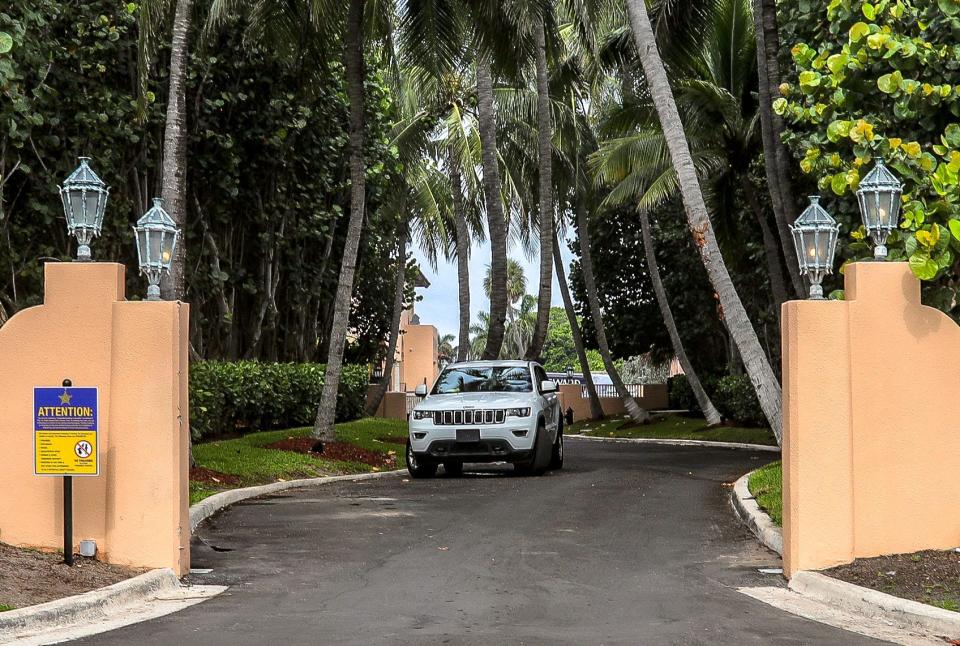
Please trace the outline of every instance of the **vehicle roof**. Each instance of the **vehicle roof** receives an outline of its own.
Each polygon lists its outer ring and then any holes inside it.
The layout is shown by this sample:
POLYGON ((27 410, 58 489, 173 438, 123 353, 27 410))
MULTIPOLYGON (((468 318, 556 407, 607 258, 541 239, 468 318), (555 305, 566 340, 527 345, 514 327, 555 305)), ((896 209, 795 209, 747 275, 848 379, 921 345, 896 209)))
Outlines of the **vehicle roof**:
POLYGON ((527 367, 532 363, 537 363, 523 360, 474 360, 476 361, 455 362, 448 364, 445 368, 458 367, 488 367, 492 366, 515 367, 527 367))

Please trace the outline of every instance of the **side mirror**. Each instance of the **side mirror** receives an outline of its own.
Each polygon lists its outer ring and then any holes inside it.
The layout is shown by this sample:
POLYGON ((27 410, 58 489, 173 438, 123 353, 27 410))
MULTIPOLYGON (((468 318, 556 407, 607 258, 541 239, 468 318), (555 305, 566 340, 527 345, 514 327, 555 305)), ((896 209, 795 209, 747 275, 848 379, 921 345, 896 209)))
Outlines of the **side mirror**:
POLYGON ((540 390, 542 394, 556 393, 558 390, 558 386, 556 382, 551 380, 545 380, 541 382, 540 390))
POLYGON ((427 394, 427 386, 424 384, 420 384, 416 386, 415 391, 416 396, 421 397, 425 397, 427 394))

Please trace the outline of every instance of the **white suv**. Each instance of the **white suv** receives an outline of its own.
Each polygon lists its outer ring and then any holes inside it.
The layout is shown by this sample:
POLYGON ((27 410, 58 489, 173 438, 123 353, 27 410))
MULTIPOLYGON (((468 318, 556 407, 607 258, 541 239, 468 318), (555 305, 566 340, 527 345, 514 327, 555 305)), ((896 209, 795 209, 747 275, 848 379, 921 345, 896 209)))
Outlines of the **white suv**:
POLYGON ((544 368, 535 362, 519 361, 475 361, 450 364, 441 373, 428 395, 425 384, 417 387, 417 394, 425 398, 410 413, 406 460, 409 473, 414 478, 432 477, 441 463, 448 475, 461 474, 464 462, 510 462, 523 474, 541 475, 548 469, 560 469, 563 463, 562 421, 556 383, 548 379, 544 368))

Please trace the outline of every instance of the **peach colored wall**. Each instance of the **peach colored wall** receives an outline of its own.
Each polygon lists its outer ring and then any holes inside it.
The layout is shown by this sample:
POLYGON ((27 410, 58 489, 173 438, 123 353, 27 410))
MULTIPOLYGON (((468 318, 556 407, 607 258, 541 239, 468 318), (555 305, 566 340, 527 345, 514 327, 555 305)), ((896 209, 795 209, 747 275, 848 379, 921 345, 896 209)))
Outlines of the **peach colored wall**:
POLYGON ((437 329, 430 325, 409 325, 404 328, 404 332, 401 338, 402 359, 401 370, 401 382, 405 384, 407 391, 413 392, 418 384, 423 384, 425 379, 428 388, 432 386, 439 373, 438 362, 437 329))
POLYGON ((784 563, 787 576, 799 570, 826 568, 858 558, 928 549, 945 549, 960 546, 960 516, 957 512, 956 481, 960 468, 960 400, 955 393, 960 377, 960 328, 945 313, 920 305, 920 285, 905 263, 863 263, 849 264, 845 271, 846 301, 797 301, 784 303, 782 317, 784 396, 784 563))
MULTIPOLYGON (((561 409, 565 413, 568 407, 573 408, 575 421, 580 421, 591 418, 590 400, 582 396, 582 386, 574 384, 560 384, 559 391, 561 409)), ((647 410, 668 409, 668 387, 660 383, 641 386, 641 396, 636 398, 639 405, 647 410)), ((606 416, 617 416, 627 414, 622 401, 619 397, 600 397, 601 405, 606 416)))
MULTIPOLYGON (((386 392, 375 414, 376 417, 405 420, 407 417, 407 393, 403 392, 386 392)), ((367 395, 368 399, 376 386, 372 385, 368 387, 367 395)))
POLYGON ((17 313, 0 330, 0 433, 5 445, 0 457, 0 517, 0 541, 14 545, 47 548, 62 548, 62 478, 33 476, 33 387, 59 386, 66 377, 76 386, 99 386, 99 424, 100 476, 74 478, 74 540, 95 539, 102 561, 140 567, 171 567, 181 576, 189 571, 188 463, 188 305, 175 302, 125 302, 123 265, 108 263, 46 263, 44 304, 17 313))

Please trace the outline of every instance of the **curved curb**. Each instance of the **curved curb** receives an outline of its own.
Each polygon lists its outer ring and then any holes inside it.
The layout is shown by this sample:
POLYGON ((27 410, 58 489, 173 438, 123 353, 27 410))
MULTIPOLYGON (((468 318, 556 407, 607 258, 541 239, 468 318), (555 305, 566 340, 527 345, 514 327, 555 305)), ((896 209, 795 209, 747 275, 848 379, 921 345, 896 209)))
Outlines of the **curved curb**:
MULTIPOLYGON (((818 572, 808 571, 798 571, 789 579, 788 588, 794 592, 814 601, 872 620, 878 620, 905 630, 918 630, 937 636, 960 637, 960 614, 914 601, 905 599, 836 579, 818 572)), ((749 491, 748 483, 751 472, 736 480, 731 497, 731 503, 737 516, 744 522, 761 543, 782 556, 783 542, 782 531, 759 506, 749 491)))
POLYGON ((760 507, 750 492, 748 486, 749 478, 753 471, 741 477, 734 483, 731 498, 731 503, 736 514, 751 531, 763 545, 782 556, 783 548, 783 540, 782 531, 760 507))
POLYGON ((201 523, 221 510, 236 503, 247 499, 280 492, 296 488, 301 488, 342 481, 359 481, 397 475, 404 473, 405 469, 392 471, 301 479, 224 491, 204 499, 190 507, 190 517, 191 535, 201 523))
POLYGON ((582 439, 596 441, 618 443, 632 443, 677 446, 687 446, 721 448, 774 452, 779 453, 781 448, 775 446, 743 443, 722 442, 716 441, 675 439, 599 437, 577 434, 565 434, 564 438, 582 439))
POLYGON ((106 618, 109 611, 122 606, 156 597, 183 587, 171 568, 155 569, 115 584, 84 593, 0 614, 0 642, 15 638, 19 635, 66 626, 82 619, 85 623, 106 618))
POLYGON ((950 611, 910 600, 904 599, 835 579, 817 572, 798 571, 791 578, 788 587, 795 592, 850 612, 889 622, 906 629, 918 629, 936 635, 952 639, 960 637, 960 613, 950 611))

